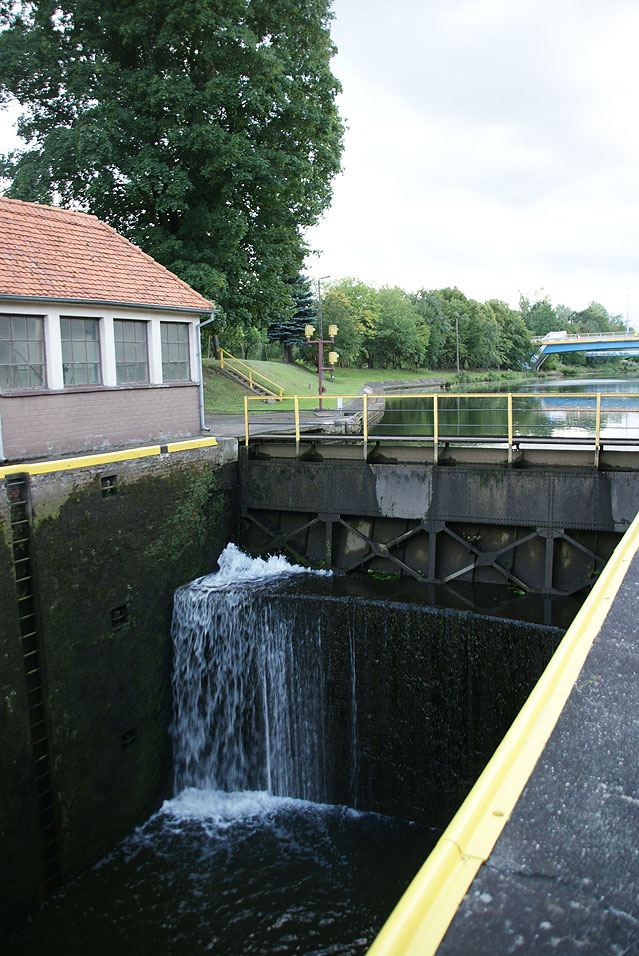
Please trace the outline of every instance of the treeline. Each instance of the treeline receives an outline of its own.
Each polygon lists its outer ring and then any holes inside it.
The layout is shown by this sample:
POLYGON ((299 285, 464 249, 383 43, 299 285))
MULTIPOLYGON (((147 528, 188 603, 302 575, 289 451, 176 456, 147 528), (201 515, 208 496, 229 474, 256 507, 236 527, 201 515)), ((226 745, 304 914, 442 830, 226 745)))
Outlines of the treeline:
MULTIPOLYGON (((554 307, 546 296, 533 302, 522 296, 519 310, 514 310, 501 300, 491 299, 482 303, 467 297, 455 287, 408 293, 397 286, 377 288, 353 278, 345 278, 323 287, 321 307, 325 338, 330 324, 336 324, 339 330, 335 344, 340 366, 402 369, 419 368, 468 370, 475 369, 525 369, 534 350, 532 337, 560 330, 579 333, 617 331, 625 328, 620 316, 611 316, 602 305, 593 301, 585 310, 575 311, 561 305, 554 307)), ((318 327, 318 304, 308 279, 299 275, 292 285, 290 318, 273 323, 267 330, 248 327, 226 330, 222 344, 239 357, 316 362, 316 351, 304 345, 304 325, 309 322, 318 327)), ((586 360, 580 355, 575 361, 579 363, 586 360)))

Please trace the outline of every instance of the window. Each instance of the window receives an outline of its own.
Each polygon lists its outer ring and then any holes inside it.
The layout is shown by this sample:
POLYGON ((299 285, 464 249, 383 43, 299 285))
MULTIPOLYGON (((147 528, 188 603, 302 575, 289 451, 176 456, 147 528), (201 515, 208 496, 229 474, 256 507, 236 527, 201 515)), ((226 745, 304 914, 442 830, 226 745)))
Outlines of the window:
POLYGON ((190 381, 189 340, 189 329, 187 324, 182 322, 161 322, 162 376, 164 382, 175 381, 190 381))
POLYGON ((64 385, 88 385, 101 384, 102 380, 100 360, 99 319, 89 319, 61 317, 60 322, 62 346, 63 375, 64 385))
POLYGON ((149 371, 147 337, 147 323, 143 321, 127 320, 114 320, 114 331, 116 355, 116 378, 118 384, 144 383, 149 382, 149 371))
POLYGON ((33 389, 45 387, 43 316, 12 315, 0 315, 0 389, 33 389))

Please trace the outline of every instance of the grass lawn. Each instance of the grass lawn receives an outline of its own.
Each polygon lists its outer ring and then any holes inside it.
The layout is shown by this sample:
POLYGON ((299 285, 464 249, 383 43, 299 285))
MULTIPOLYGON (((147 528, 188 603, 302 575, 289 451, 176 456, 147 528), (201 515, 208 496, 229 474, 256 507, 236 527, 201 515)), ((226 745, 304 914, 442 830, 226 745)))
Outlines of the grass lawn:
MULTIPOLYGON (((355 396, 367 382, 378 381, 425 379, 448 380, 454 376, 453 371, 372 369, 336 368, 333 383, 330 379, 330 373, 325 373, 324 384, 326 389, 324 407, 328 409, 335 407, 336 403, 330 396, 355 396)), ((316 407, 318 392, 318 374, 299 365, 288 365, 283 363, 250 360, 246 364, 282 387, 286 396, 300 396, 302 408, 316 407)), ((244 396, 255 394, 219 372, 220 362, 212 359, 203 359, 205 410, 221 414, 244 413, 244 396)), ((264 405, 257 400, 249 403, 251 413, 261 411, 290 410, 293 406, 293 400, 264 405)), ((481 380, 481 373, 477 373, 477 378, 481 380)))
MULTIPOLYGON (((451 372, 435 372, 431 370, 403 371, 368 369, 346 369, 336 368, 333 383, 329 373, 324 376, 325 396, 338 395, 356 395, 367 382, 427 378, 442 379, 451 377, 451 372)), ((203 359, 205 410, 218 413, 244 413, 244 394, 253 395, 248 389, 219 373, 220 362, 212 359, 203 359)), ((284 394, 288 396, 299 395, 303 399, 317 398, 318 374, 298 365, 289 365, 282 363, 250 360, 247 364, 253 369, 284 388, 284 394)), ((252 412, 292 408, 293 402, 286 402, 263 406, 257 402, 250 402, 252 412)), ((336 402, 325 401, 325 408, 334 407, 336 402)))

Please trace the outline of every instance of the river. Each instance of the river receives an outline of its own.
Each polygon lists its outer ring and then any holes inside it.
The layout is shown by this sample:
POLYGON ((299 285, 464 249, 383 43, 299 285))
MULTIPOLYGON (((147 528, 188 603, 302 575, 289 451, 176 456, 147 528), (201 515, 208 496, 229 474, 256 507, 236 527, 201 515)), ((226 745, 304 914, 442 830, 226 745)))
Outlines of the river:
MULTIPOLYGON (((602 392, 600 438, 639 440, 639 378, 593 378, 567 379, 494 386, 490 383, 480 383, 453 395, 438 394, 439 437, 505 436, 507 429, 507 392, 513 393, 513 436, 584 438, 595 435, 597 406, 596 394, 602 392), (480 398, 470 397, 482 392, 491 393, 491 397, 480 398)), ((384 418, 370 430, 372 436, 431 436, 433 432, 433 401, 431 397, 387 397, 384 418)))

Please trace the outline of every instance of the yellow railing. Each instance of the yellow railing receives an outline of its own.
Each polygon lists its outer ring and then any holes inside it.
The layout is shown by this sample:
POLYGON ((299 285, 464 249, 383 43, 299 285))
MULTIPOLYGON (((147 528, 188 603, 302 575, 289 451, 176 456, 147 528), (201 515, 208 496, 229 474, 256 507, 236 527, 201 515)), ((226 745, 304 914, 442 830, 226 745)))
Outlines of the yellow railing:
MULTIPOLYGON (((319 431, 330 424, 333 435, 337 423, 344 423, 345 437, 363 442, 365 458, 370 442, 411 440, 433 445, 433 461, 437 463, 439 444, 459 441, 467 444, 491 442, 507 445, 508 461, 512 461, 514 449, 527 440, 539 442, 553 437, 549 432, 555 431, 554 441, 564 437, 568 444, 571 439, 594 446, 595 462, 599 457, 604 426, 614 429, 614 415, 625 419, 615 440, 635 444, 639 443, 639 394, 614 392, 519 392, 447 393, 326 396, 322 411, 316 409, 317 397, 280 395, 280 400, 294 403, 290 410, 277 413, 270 433, 277 436, 294 433, 298 448, 302 429, 319 431), (380 402, 392 402, 397 399, 419 401, 422 406, 403 410, 411 412, 410 423, 402 426, 375 422, 375 433, 371 434, 371 406, 379 418, 380 402), (563 435, 559 419, 564 418, 563 435), (629 421, 629 414, 637 417, 629 421)), ((245 445, 250 441, 250 402, 260 400, 245 395, 245 445)), ((270 434, 262 416, 261 435, 270 434)), ((613 435, 609 430, 604 439, 609 442, 613 435)))
POLYGON ((227 367, 247 381, 251 390, 256 385, 269 395, 281 401, 284 389, 279 385, 237 358, 227 351, 221 348, 219 349, 221 368, 223 371, 227 367))

